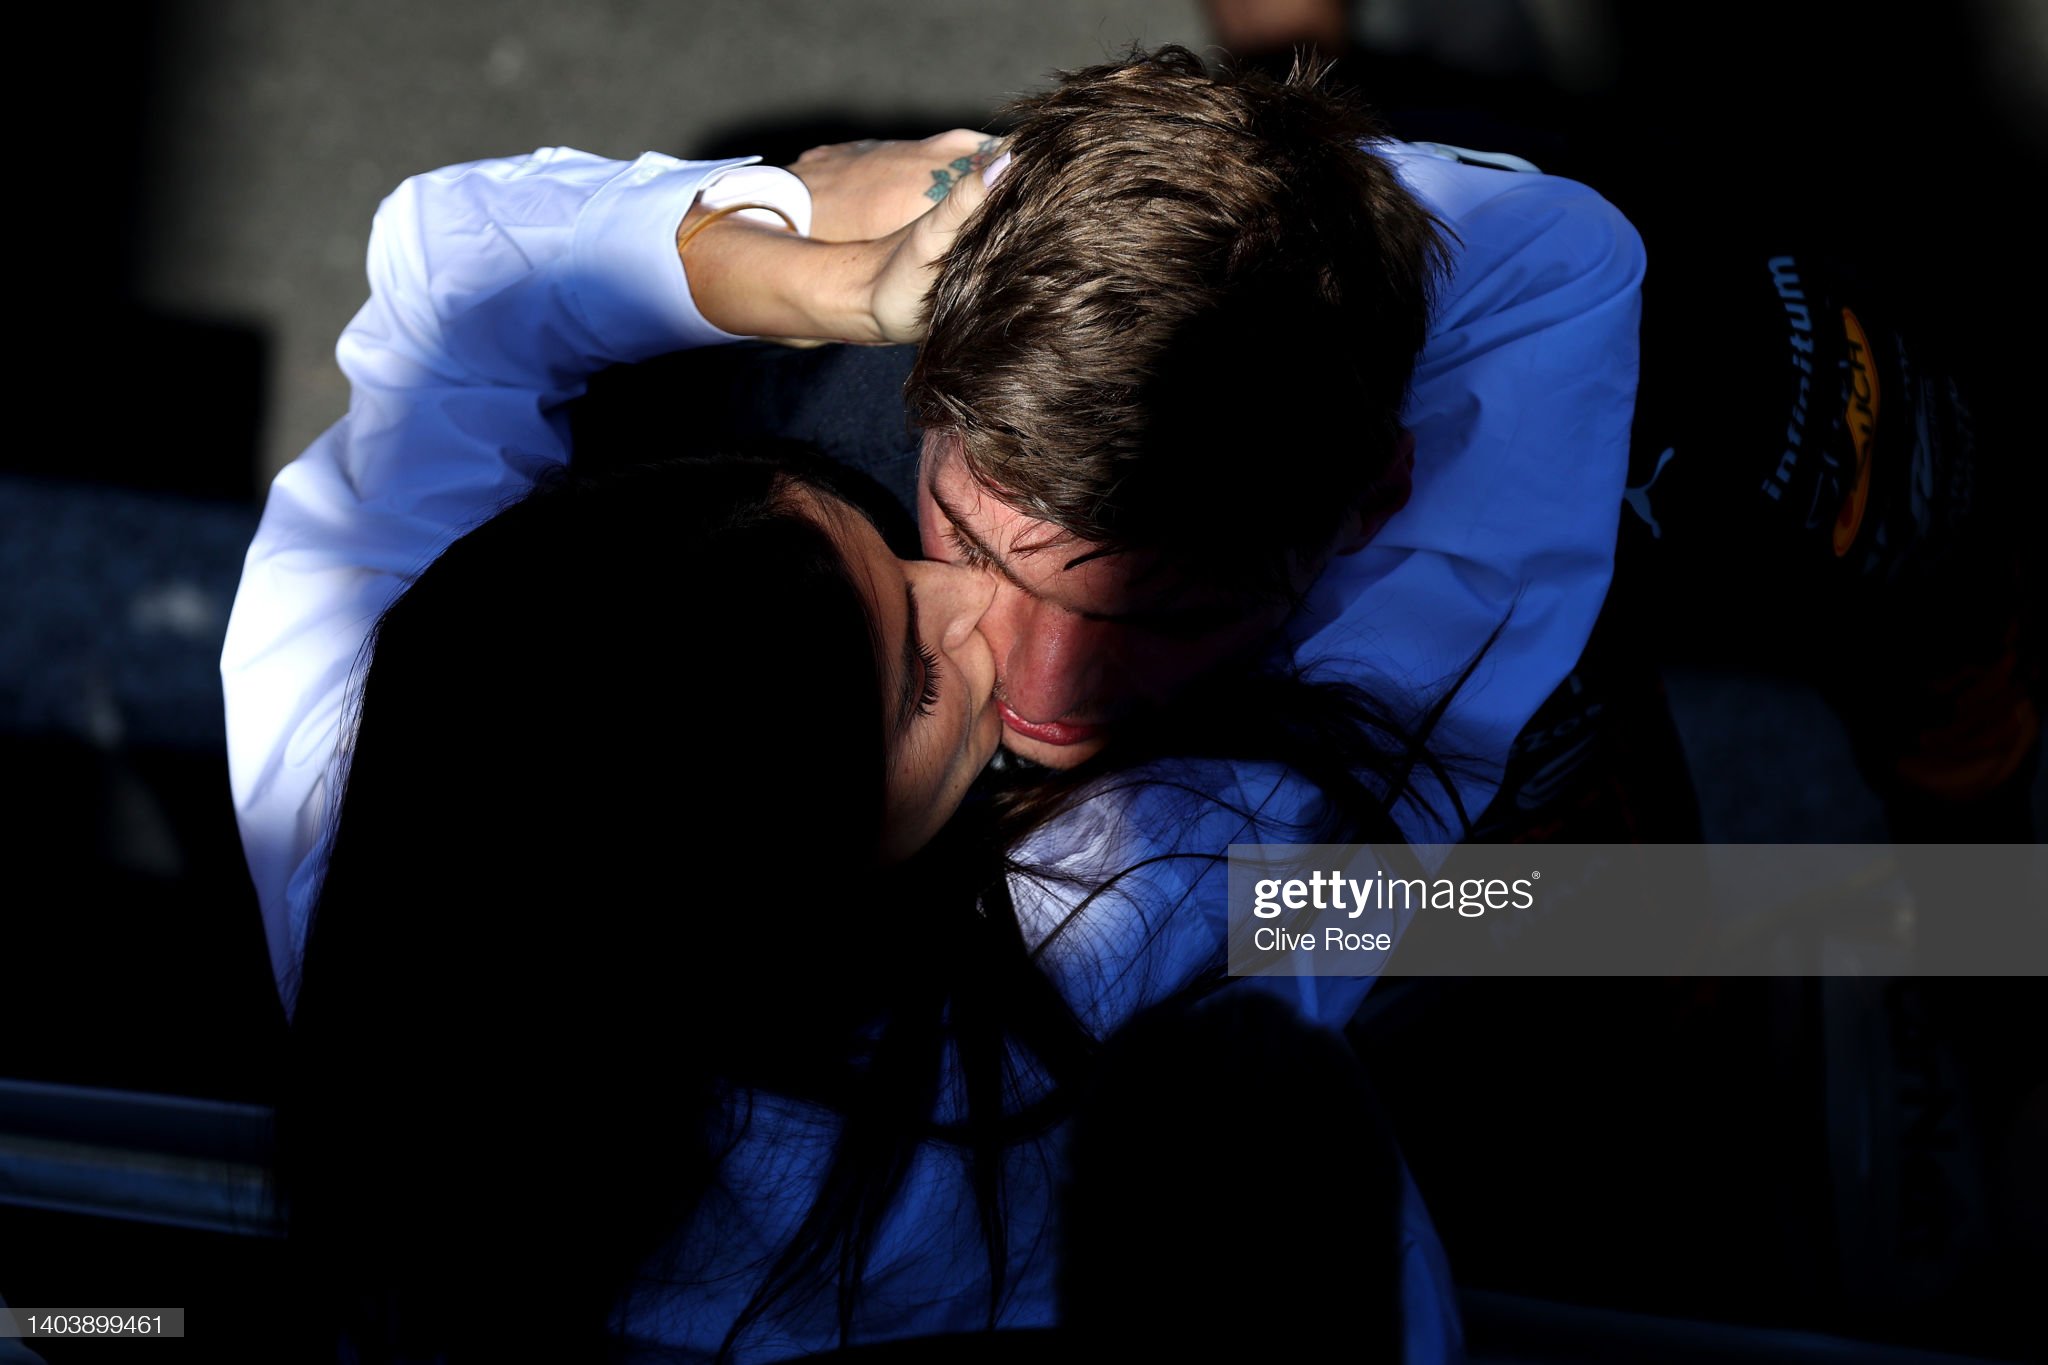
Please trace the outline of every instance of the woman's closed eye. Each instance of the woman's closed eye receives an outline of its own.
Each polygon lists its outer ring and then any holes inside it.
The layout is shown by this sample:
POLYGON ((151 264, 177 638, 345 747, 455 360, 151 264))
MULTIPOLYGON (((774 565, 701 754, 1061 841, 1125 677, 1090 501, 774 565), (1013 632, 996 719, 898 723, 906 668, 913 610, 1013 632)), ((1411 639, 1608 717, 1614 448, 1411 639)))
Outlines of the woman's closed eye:
POLYGON ((919 714, 929 717, 934 714, 933 709, 939 700, 940 662, 938 654, 920 639, 917 645, 917 651, 922 664, 923 683, 918 708, 919 714))

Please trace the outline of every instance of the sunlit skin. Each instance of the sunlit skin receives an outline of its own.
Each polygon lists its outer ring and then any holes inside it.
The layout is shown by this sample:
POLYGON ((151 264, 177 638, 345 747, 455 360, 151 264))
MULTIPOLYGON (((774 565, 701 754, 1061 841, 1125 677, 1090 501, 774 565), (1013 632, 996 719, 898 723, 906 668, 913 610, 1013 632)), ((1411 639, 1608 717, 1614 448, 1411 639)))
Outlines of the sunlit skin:
POLYGON ((989 646, 977 627, 995 592, 990 577, 941 562, 898 560, 866 518, 845 503, 807 492, 818 519, 836 542, 864 599, 882 645, 883 723, 888 740, 889 764, 881 857, 884 862, 902 861, 929 841, 958 807, 970 785, 995 754, 1003 727, 993 701, 995 663, 989 646))
MULTIPOLYGON (((1190 680, 1268 642, 1291 610, 1287 597, 1235 595, 1191 580, 1140 551, 1095 556, 1100 548, 1012 508, 974 481, 945 433, 927 432, 918 487, 918 527, 926 557, 980 572, 994 587, 979 627, 994 657, 996 710, 1002 720, 1002 745, 1019 756, 1052 768, 1072 768, 1102 752, 1116 723, 1141 707, 1166 699, 1190 680)), ((1412 439, 1404 439, 1394 473, 1382 491, 1354 511, 1328 551, 1293 567, 1293 588, 1304 592, 1333 556, 1360 550, 1407 500, 1412 470, 1412 439)))

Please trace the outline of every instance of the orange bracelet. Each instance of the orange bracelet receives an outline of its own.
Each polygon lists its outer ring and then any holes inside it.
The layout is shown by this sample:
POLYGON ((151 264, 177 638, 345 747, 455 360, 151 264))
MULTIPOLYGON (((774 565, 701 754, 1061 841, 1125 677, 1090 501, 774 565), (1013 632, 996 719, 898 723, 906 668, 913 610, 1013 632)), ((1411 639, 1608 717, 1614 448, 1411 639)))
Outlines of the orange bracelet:
POLYGON ((773 214, 782 220, 790 232, 798 234, 799 230, 791 217, 782 210, 771 205, 756 203, 740 203, 710 211, 677 236, 676 245, 678 255, 703 230, 726 216, 747 210, 762 210, 773 214))

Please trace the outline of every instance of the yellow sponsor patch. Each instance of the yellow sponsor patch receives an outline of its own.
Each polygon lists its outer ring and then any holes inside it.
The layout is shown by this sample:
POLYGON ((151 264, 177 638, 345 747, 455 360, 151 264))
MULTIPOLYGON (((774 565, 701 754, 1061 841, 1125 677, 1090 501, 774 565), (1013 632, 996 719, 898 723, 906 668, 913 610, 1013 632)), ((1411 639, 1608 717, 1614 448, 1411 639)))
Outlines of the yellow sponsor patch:
POLYGON ((1852 440, 1855 464, 1852 481, 1839 509, 1832 535, 1832 549, 1837 557, 1845 556, 1856 539, 1867 503, 1871 471, 1871 462, 1880 402, 1879 385, 1867 337, 1852 310, 1842 309, 1845 333, 1849 386, 1844 418, 1852 440))

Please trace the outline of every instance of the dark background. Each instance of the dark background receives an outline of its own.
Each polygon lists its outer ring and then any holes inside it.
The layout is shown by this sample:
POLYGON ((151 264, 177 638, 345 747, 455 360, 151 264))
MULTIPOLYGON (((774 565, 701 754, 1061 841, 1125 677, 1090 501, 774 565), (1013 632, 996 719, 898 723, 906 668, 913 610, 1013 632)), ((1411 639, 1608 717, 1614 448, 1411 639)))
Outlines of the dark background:
MULTIPOLYGON (((1203 42, 1201 10, 1180 0, 1015 5, 774 3, 279 6, 242 2, 39 11, 23 23, 16 58, 59 77, 37 117, 18 124, 20 430, 0 458, 0 784, 8 851, 0 893, 0 1076, 264 1101, 283 1039, 228 800, 215 666, 239 568, 269 477, 346 406, 331 343, 362 297, 361 258, 374 202, 408 173, 557 142, 610 154, 792 154, 818 137, 979 125, 1003 93, 1038 86, 1048 69, 1102 59, 1132 40, 1203 42)), ((2031 192, 2043 171, 2048 15, 2017 0, 1946 6, 1908 26, 1857 3, 1723 4, 1674 16, 1662 5, 1468 3, 1364 6, 1350 75, 1393 116, 1395 133, 1511 150, 1595 184, 1644 225, 1658 270, 1652 220, 1702 235, 1774 218, 1855 248, 1940 328, 2015 441, 2008 497, 2036 506, 2042 262, 2031 192)), ((1766 668, 1701 659, 1665 672, 1710 839, 1872 841, 1886 836, 1879 808, 1852 771, 1839 724, 1813 690, 1766 668)), ((0 1209, 0 1293, 13 1303, 222 1302, 226 1284, 261 1302, 269 1266, 262 1245, 0 1209)), ((1985 1309, 1945 1300, 1890 1319, 1822 1279, 1801 1295, 1749 1297, 1762 1313, 1818 1326, 1883 1326, 1930 1343, 1981 1344, 1985 1309)), ((1689 1059, 1717 1099, 1756 1093, 1741 1058, 1763 1004, 1723 1031, 1680 1008, 1689 1059)), ((1781 1068, 1759 1124, 1796 1126, 1781 1068)), ((1561 1089, 1590 1104, 1619 1081, 1590 1073, 1561 1089)), ((1627 1302, 1617 1280, 1576 1285, 1581 1298, 1627 1302)), ((1711 1293, 1669 1306, 1700 1314, 1711 1293)))

